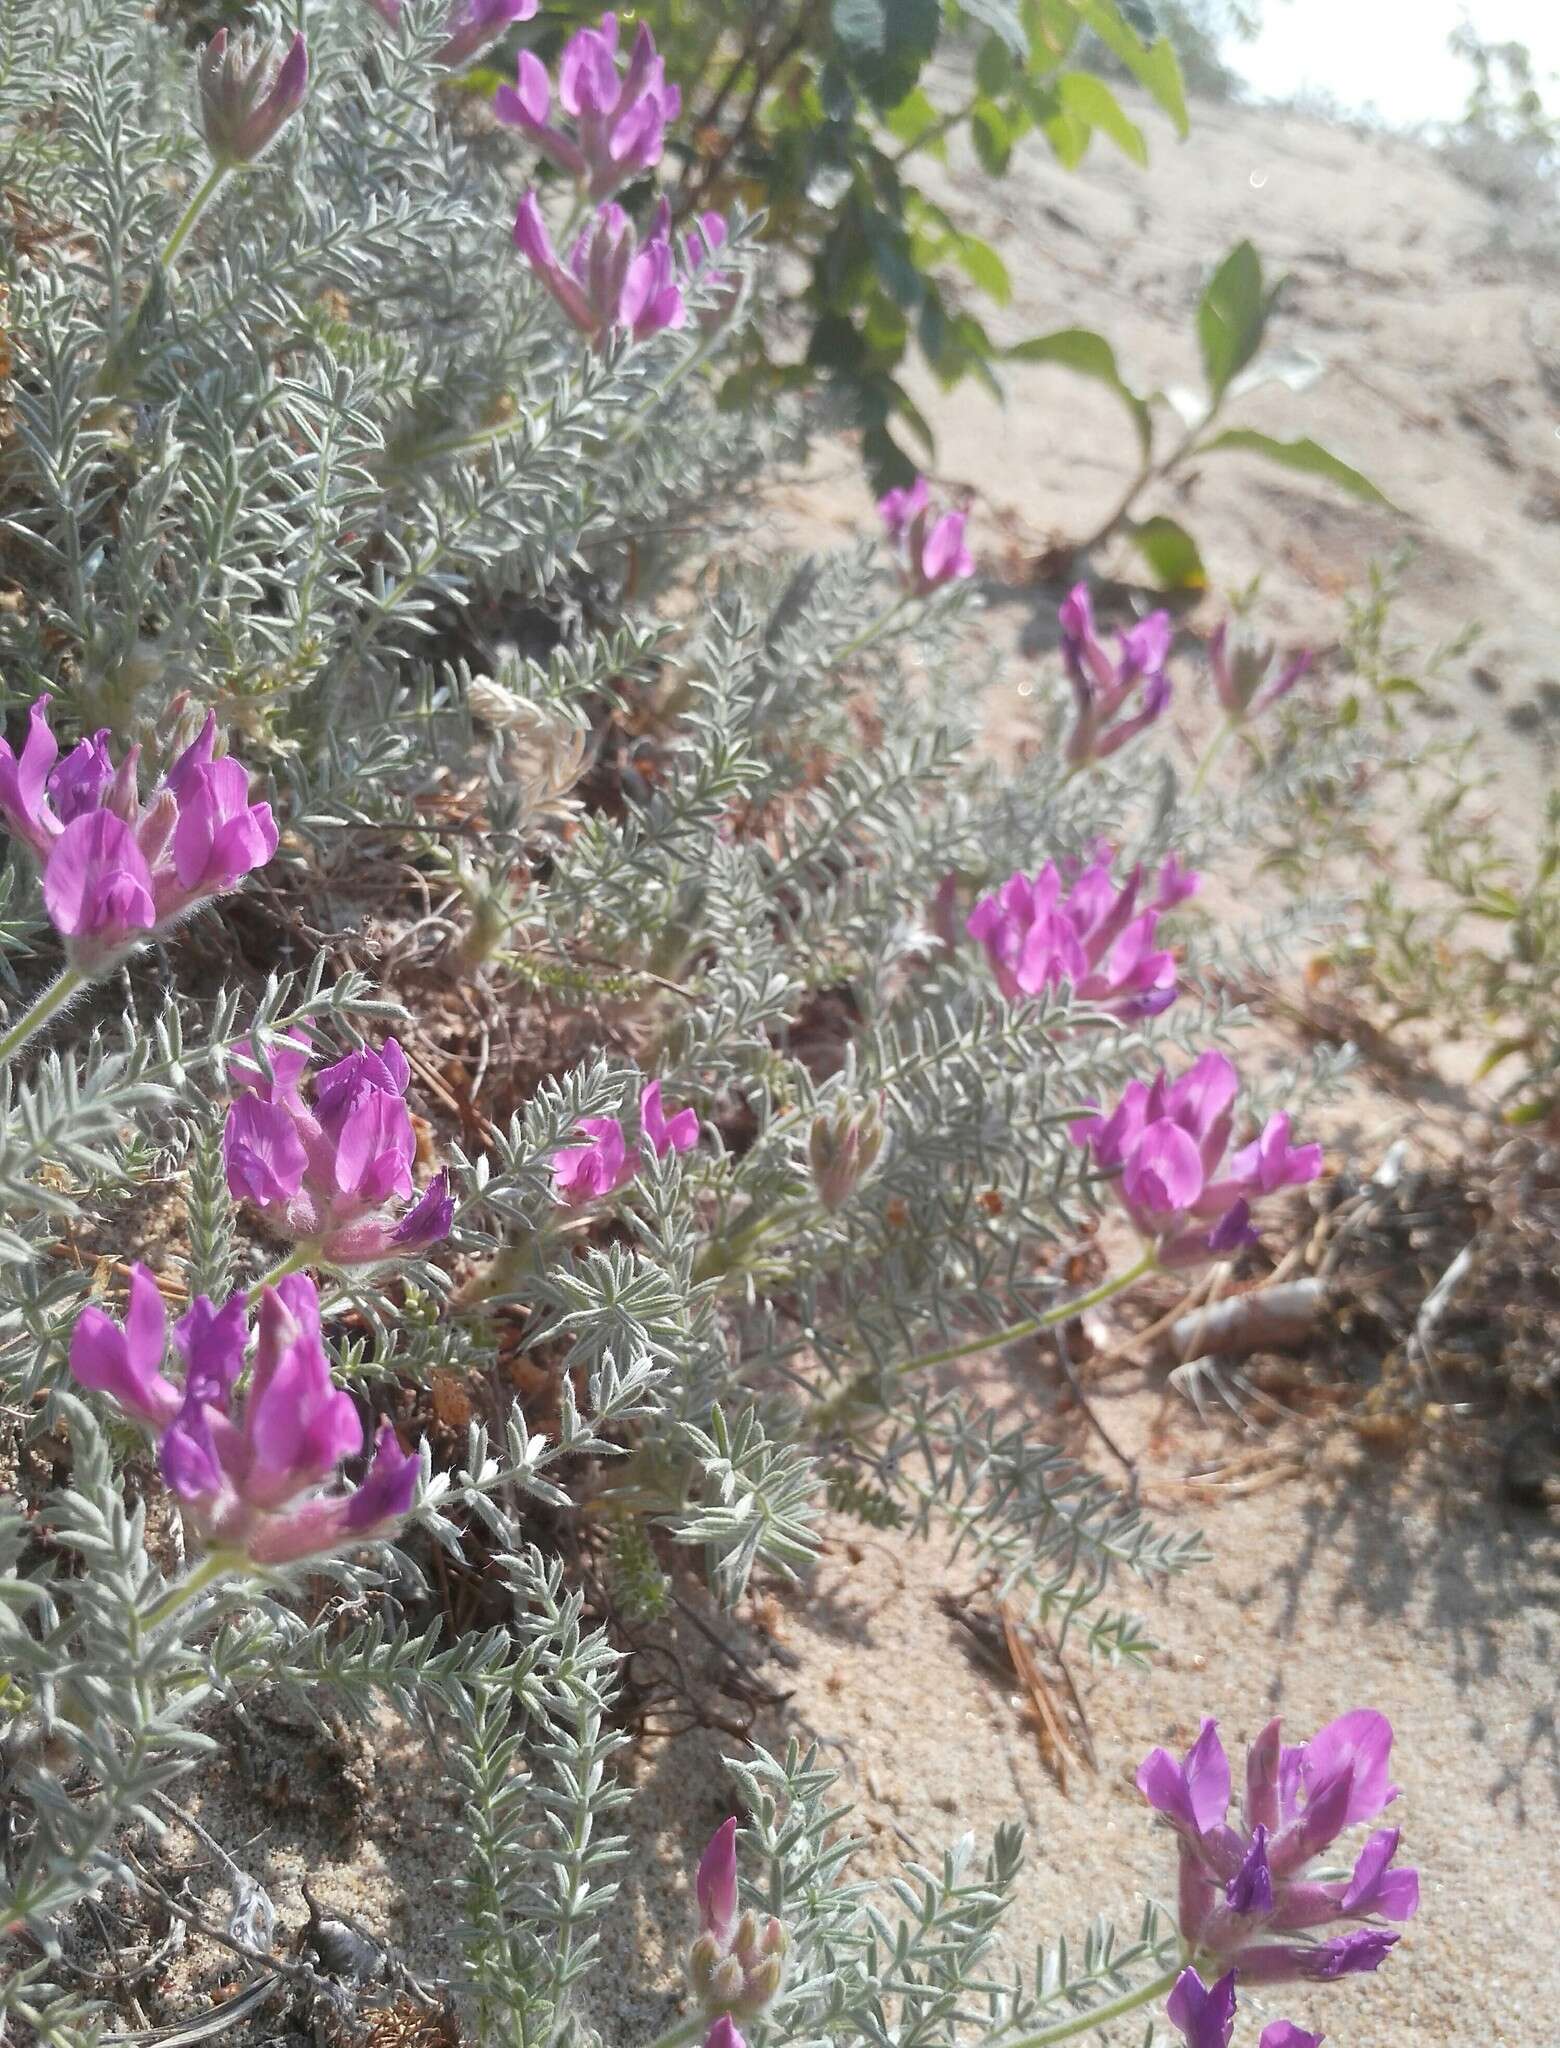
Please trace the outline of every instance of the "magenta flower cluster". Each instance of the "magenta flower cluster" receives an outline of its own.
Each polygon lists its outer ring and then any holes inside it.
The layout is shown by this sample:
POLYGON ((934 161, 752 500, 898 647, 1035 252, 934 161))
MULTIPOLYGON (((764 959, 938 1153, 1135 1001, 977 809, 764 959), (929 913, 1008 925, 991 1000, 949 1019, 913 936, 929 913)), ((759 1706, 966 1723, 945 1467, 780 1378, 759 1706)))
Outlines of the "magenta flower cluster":
MULTIPOLYGON (((1231 1768, 1211 1718, 1183 1760, 1156 1748, 1137 1771, 1138 1789, 1177 1831, 1179 1862, 1179 1927, 1188 1955, 1223 1973, 1209 1986, 1194 1966, 1181 1975, 1169 2002, 1168 2014, 1194 2048, 1227 2048, 1234 2021, 1236 1984, 1335 1979, 1377 1969, 1400 1937, 1379 1922, 1406 1922, 1419 1907, 1418 1873, 1393 1867, 1400 1837, 1395 1827, 1373 1829, 1345 1875, 1318 1875, 1314 1867, 1349 1827, 1376 1820, 1399 1794, 1390 1780, 1391 1724, 1381 1713, 1358 1708, 1335 1719, 1304 1745, 1284 1745, 1278 1719, 1265 1726, 1248 1752, 1241 1815, 1230 1821, 1231 1768)), ((1320 2037, 1282 2020, 1262 2032, 1262 2048, 1314 2048, 1320 2037)))
POLYGON ((62 759, 49 722, 46 696, 31 706, 28 734, 19 756, 0 738, 0 812, 11 832, 29 846, 40 864, 45 907, 75 967, 98 971, 153 931, 164 929, 267 862, 277 849, 278 834, 269 803, 250 803, 249 776, 234 759, 216 756, 216 724, 209 713, 197 739, 180 754, 144 804, 138 792, 138 745, 115 767, 106 728, 84 739, 62 759))
POLYGON ((1101 843, 1089 864, 1066 878, 1057 863, 1049 860, 1032 879, 1016 872, 1000 889, 978 899, 965 922, 968 935, 983 946, 1000 989, 1010 1001, 1037 997, 1049 989, 1069 987, 1078 998, 1127 1020, 1159 1014, 1175 1000, 1178 985, 1175 955, 1154 946, 1159 918, 1195 893, 1201 879, 1171 856, 1161 869, 1153 902, 1138 909, 1143 869, 1135 865, 1119 887, 1112 878, 1113 850, 1101 843))
POLYGON ((714 2023, 706 2045, 742 2044, 732 2018, 756 2016, 772 2003, 780 1988, 789 1940, 779 1919, 739 1908, 736 1844, 737 1820, 733 1816, 723 1823, 706 1847, 697 1869, 695 1886, 700 1915, 700 1932, 688 1952, 688 1973, 695 1996, 714 2023))
POLYGON ((318 1294, 306 1275, 289 1276, 261 1293, 253 1366, 241 1413, 235 1414, 233 1396, 250 1346, 245 1300, 234 1295, 220 1308, 201 1295, 173 1328, 173 1347, 182 1364, 182 1386, 167 1378, 167 1311, 153 1275, 139 1263, 132 1269, 128 1313, 123 1328, 94 1305, 82 1310, 72 1336, 69 1364, 79 1384, 111 1396, 126 1414, 158 1434, 160 1468, 170 1490, 208 1543, 262 1566, 280 1565, 384 1533, 410 1509, 419 1462, 401 1449, 391 1424, 382 1424, 365 1480, 349 1494, 321 1494, 341 1463, 363 1450, 363 1426, 351 1397, 333 1386, 321 1336, 318 1294))
POLYGON ((686 312, 671 240, 669 207, 661 201, 648 234, 641 240, 622 207, 610 202, 599 207, 576 239, 565 265, 555 250, 534 192, 528 192, 520 203, 513 232, 516 246, 570 321, 598 351, 605 349, 615 334, 642 340, 685 323, 686 312))
POLYGON ((516 86, 499 88, 493 107, 499 119, 522 130, 549 160, 578 182, 591 200, 601 201, 661 161, 666 129, 681 111, 680 89, 668 82, 648 24, 641 23, 624 71, 618 71, 618 19, 609 11, 595 28, 581 28, 565 43, 559 63, 558 100, 571 125, 568 131, 551 123, 551 83, 543 65, 530 50, 519 53, 516 86))
POLYGON ((1118 634, 1119 650, 1113 659, 1096 634, 1089 588, 1079 582, 1059 610, 1063 659, 1076 701, 1076 718, 1066 745, 1066 759, 1074 769, 1109 756, 1161 716, 1171 700, 1171 684, 1167 670, 1172 634, 1170 615, 1163 610, 1152 613, 1133 628, 1118 634), (1127 706, 1135 699, 1137 708, 1129 713, 1127 706))
MULTIPOLYGON (((620 1119, 610 1117, 582 1117, 577 1127, 588 1142, 558 1150, 553 1156, 553 1193, 562 1207, 579 1210, 614 1193, 633 1180, 644 1165, 640 1151, 628 1144, 620 1119)), ((698 1141, 698 1114, 688 1106, 668 1116, 663 1106, 660 1080, 646 1084, 640 1099, 640 1124, 643 1137, 658 1158, 692 1150, 698 1141)))
POLYGON ((439 1174, 409 1210, 395 1208, 414 1194, 415 1138, 404 1098, 411 1071, 397 1040, 352 1053, 314 1075, 311 1104, 302 1094, 312 1055, 308 1043, 296 1034, 272 1047, 265 1062, 252 1047, 252 1057, 235 1059, 229 1072, 237 1090, 224 1130, 224 1155, 228 1186, 235 1199, 246 1202, 282 1237, 296 1241, 321 1260, 336 1265, 360 1264, 424 1250, 448 1235, 454 1215, 446 1175, 439 1174))
MULTIPOLYGON (((533 19, 541 0, 453 0, 447 19, 447 39, 435 50, 434 61, 446 69, 458 69, 466 65, 515 22, 533 19)), ((402 13, 401 0, 371 0, 371 4, 391 28, 399 25, 402 13)))
POLYGON ((1088 1146, 1099 1170, 1114 1176, 1115 1192, 1138 1233, 1162 1267, 1188 1267, 1230 1252, 1253 1240, 1250 1205, 1261 1196, 1315 1179, 1323 1166, 1320 1145, 1290 1146, 1290 1119, 1285 1112, 1272 1115, 1255 1141, 1224 1159, 1233 1130, 1233 1104, 1239 1087, 1237 1072, 1225 1054, 1209 1050, 1177 1081, 1160 1072, 1152 1083, 1130 1081, 1113 1113, 1077 1120, 1070 1128, 1074 1141, 1088 1146))
POLYGON ((898 554, 907 589, 914 595, 923 598, 949 582, 973 576, 975 561, 965 541, 967 514, 949 509, 934 518, 927 479, 918 476, 910 486, 892 489, 879 499, 877 508, 892 546, 898 554))

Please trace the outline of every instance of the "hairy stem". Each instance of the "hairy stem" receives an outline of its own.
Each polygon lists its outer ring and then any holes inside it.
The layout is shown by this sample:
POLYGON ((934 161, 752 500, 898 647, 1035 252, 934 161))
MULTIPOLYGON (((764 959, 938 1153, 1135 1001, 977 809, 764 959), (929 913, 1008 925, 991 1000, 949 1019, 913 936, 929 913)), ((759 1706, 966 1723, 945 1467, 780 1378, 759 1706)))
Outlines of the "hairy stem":
POLYGON ((236 1551, 218 1549, 213 1551, 181 1581, 172 1587, 145 1613, 137 1617, 142 1630, 158 1626, 171 1617, 215 1580, 235 1569, 243 1561, 236 1551))
MULTIPOLYGON (((1146 1250, 1138 1261, 1081 1296, 1072 1297, 1036 1315, 994 1331, 985 1332, 935 1352, 908 1359, 890 1369, 890 1376, 895 1379, 1005 1346, 1072 1319, 1118 1295, 1157 1267, 1154 1252, 1146 1250)), ((832 1427, 860 1403, 871 1399, 881 1376, 869 1370, 859 1375, 813 1412, 814 1426, 821 1431, 832 1427)))
POLYGON ((204 180, 195 192, 162 251, 160 262, 164 271, 171 271, 184 244, 226 176, 230 166, 224 163, 214 163, 204 180))
POLYGON ((315 1255, 315 1248, 307 1244, 300 1244, 251 1286, 246 1294, 246 1306, 253 1307, 259 1300, 261 1293, 281 1280, 305 1269, 315 1255))
POLYGON ((32 1036, 52 1019, 91 978, 82 968, 67 966, 22 1015, 0 1038, 0 1065, 5 1062, 32 1036))

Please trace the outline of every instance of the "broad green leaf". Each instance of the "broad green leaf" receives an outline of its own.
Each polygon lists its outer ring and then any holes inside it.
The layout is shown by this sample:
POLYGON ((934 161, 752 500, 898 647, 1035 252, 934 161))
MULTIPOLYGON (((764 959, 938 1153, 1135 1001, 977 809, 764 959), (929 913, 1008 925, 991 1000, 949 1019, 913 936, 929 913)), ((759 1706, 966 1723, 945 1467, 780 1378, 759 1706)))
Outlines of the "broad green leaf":
POLYGON ((1074 327, 1021 342, 1006 350, 1008 360, 1053 363, 1095 380, 1116 395, 1130 413, 1141 453, 1146 463, 1152 449, 1153 425, 1148 403, 1124 382, 1110 344, 1096 332, 1074 327))
POLYGON ((883 213, 873 210, 863 210, 860 225, 876 273, 891 296, 901 307, 912 308, 920 304, 926 285, 911 257, 909 239, 903 227, 883 213))
POLYGON ((1141 522, 1130 523, 1127 529, 1129 537, 1147 564, 1159 587, 1168 590, 1202 590, 1208 587, 1207 573, 1195 541, 1183 527, 1168 517, 1156 516, 1141 522))
POLYGON ((1075 0, 1077 14, 1168 114, 1182 140, 1190 132, 1180 68, 1173 47, 1163 35, 1146 45, 1124 17, 1114 0, 1075 0))
POLYGON ((941 23, 940 0, 831 0, 831 24, 842 60, 875 106, 884 111, 898 105, 913 89, 938 40, 941 23))
POLYGON ((1021 61, 1027 56, 1028 44, 1020 9, 1015 0, 960 0, 959 13, 965 18, 986 27, 1021 61))
POLYGON ((1010 89, 1015 73, 1015 61, 1014 54, 1009 44, 995 33, 985 38, 978 53, 975 70, 976 82, 981 92, 992 98, 1000 98, 1010 89))
POLYGON ((999 108, 989 101, 981 101, 971 112, 971 130, 975 151, 983 169, 991 176, 1003 176, 1007 170, 1012 151, 1012 138, 1009 125, 999 108))
POLYGON ((972 282, 999 304, 1007 305, 1011 298, 1011 283, 1007 269, 997 251, 989 244, 974 236, 960 236, 954 246, 956 260, 972 282))
POLYGON ((1029 69, 1032 76, 1042 76, 1053 71, 1065 60, 1076 41, 1082 25, 1072 0, 1026 0, 1025 15, 1029 33, 1029 69))
POLYGON ((1086 154, 1092 134, 1089 124, 1073 112, 1060 108, 1055 113, 1043 118, 1040 124, 1057 159, 1067 171, 1076 168, 1086 154))
POLYGON ((1107 136, 1123 154, 1140 166, 1146 166, 1148 159, 1147 144, 1142 132, 1128 117, 1107 84, 1087 72, 1066 72, 1056 82, 1063 106, 1066 111, 1107 136))
POLYGON ((934 104, 922 89, 916 88, 884 117, 884 127, 897 142, 906 145, 914 144, 927 132, 938 125, 942 118, 934 104))
POLYGON ((1197 328, 1206 382, 1213 400, 1221 399, 1233 378, 1255 355, 1262 341, 1267 309, 1260 260, 1250 241, 1242 241, 1224 258, 1203 292, 1197 310, 1197 328))
POLYGON ((1198 455, 1226 448, 1256 453, 1283 467, 1328 480, 1358 499, 1397 510, 1390 500, 1362 474, 1307 436, 1285 443, 1251 429, 1234 428, 1223 431, 1197 448, 1198 455))

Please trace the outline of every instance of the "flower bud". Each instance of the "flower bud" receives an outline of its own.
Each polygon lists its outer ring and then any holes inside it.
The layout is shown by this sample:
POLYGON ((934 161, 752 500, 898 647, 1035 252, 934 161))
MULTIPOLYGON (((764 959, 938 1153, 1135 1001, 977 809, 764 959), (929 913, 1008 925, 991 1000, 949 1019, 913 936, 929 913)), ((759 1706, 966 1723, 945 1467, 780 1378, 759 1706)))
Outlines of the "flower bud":
POLYGON ((880 1100, 873 1098, 858 1114, 843 1100, 832 1113, 821 1112, 814 1121, 809 1135, 808 1158, 816 1192, 824 1209, 831 1214, 839 1210, 868 1177, 882 1151, 885 1137, 880 1100))
POLYGON ((277 63, 270 47, 261 43, 247 30, 232 38, 224 27, 201 52, 197 66, 198 110, 207 145, 216 164, 228 168, 257 160, 303 103, 308 84, 308 58, 305 37, 296 33, 284 57, 277 63))

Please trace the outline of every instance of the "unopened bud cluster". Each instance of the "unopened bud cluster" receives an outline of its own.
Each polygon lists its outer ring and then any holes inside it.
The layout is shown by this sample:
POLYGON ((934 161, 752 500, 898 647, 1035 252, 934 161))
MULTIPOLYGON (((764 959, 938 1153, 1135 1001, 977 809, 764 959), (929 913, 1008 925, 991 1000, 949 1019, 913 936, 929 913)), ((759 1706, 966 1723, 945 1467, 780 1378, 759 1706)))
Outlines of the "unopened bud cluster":
POLYGON ((716 1831, 700 1861, 696 1882, 702 1929, 689 1950, 688 1973, 693 1993, 711 2020, 755 2017, 772 2002, 780 1989, 789 1939, 779 1919, 738 1908, 735 1838, 738 1824, 733 1816, 716 1831))
POLYGON ((808 1147, 809 1165, 817 1197, 825 1210, 834 1214, 864 1184, 882 1153, 886 1134, 879 1100, 872 1098, 858 1111, 846 1097, 830 1112, 821 1112, 812 1123, 808 1147))

